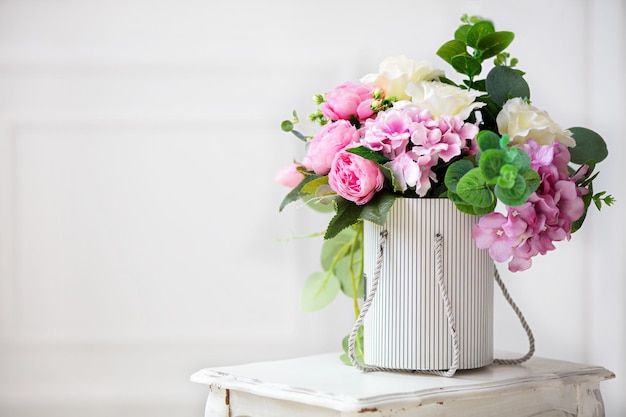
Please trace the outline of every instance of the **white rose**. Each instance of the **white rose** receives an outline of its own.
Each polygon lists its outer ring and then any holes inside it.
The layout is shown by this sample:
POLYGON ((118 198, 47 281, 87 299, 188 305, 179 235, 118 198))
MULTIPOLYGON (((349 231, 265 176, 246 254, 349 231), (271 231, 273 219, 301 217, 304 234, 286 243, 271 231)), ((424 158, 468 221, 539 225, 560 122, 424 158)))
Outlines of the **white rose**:
POLYGON ((414 61, 403 55, 385 58, 379 66, 379 74, 367 74, 360 81, 363 83, 373 83, 384 91, 386 97, 395 97, 399 100, 408 100, 409 98, 406 92, 407 84, 422 81, 437 80, 444 75, 444 71, 434 68, 430 63, 423 61, 414 61))
POLYGON ((548 113, 537 108, 527 103, 520 98, 514 98, 507 101, 498 115, 496 119, 498 130, 501 135, 508 134, 511 143, 519 145, 526 143, 528 139, 532 139, 539 145, 550 145, 556 140, 569 147, 574 147, 576 144, 570 131, 564 130, 556 123, 551 118, 548 113))
POLYGON ((457 116, 463 120, 467 119, 473 111, 484 106, 485 103, 475 101, 476 97, 476 93, 451 85, 436 81, 421 81, 423 82, 412 83, 407 86, 407 92, 410 97, 413 104, 423 109, 428 109, 435 118, 438 118, 445 115, 450 116, 457 116))

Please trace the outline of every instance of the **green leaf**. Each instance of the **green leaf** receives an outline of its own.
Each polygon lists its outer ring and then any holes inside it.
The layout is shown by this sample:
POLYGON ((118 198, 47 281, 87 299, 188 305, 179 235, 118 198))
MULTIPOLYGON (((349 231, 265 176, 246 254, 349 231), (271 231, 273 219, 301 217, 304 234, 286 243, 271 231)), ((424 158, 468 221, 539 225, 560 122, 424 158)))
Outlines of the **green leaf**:
POLYGON ((464 201, 461 197, 454 193, 448 192, 447 196, 455 205, 458 210, 464 213, 472 215, 475 215, 476 213, 473 206, 464 201))
POLYGON ((467 54, 453 56, 450 63, 456 71, 462 74, 466 75, 471 78, 481 73, 482 67, 480 61, 473 57, 467 54))
POLYGON ((440 47, 436 53, 440 57, 447 62, 451 64, 452 58, 458 55, 467 54, 467 49, 465 43, 461 41, 457 40, 452 40, 445 43, 440 47))
POLYGON ((458 28, 457 29, 454 34, 454 39, 460 41, 464 44, 466 43, 467 39, 467 35, 469 31, 472 27, 472 25, 468 24, 464 24, 466 25, 462 25, 458 28))
POLYGON ((504 157, 505 152, 499 149, 488 149, 482 153, 480 159, 479 169, 487 184, 493 184, 497 178, 501 175, 501 169, 506 163, 504 157))
POLYGON ((444 179, 444 182, 450 193, 456 194, 457 190, 457 186, 460 179, 468 172, 474 168, 474 164, 470 161, 465 159, 462 159, 451 164, 446 172, 444 179))
POLYGON ((483 152, 489 149, 500 149, 500 141, 501 137, 493 131, 485 130, 481 130, 478 134, 476 138, 479 149, 483 152))
POLYGON ((348 254, 339 261, 335 269, 335 273, 340 283, 340 289, 348 297, 354 297, 354 290, 352 281, 353 273, 355 274, 355 283, 357 286, 357 297, 362 298, 364 297, 364 289, 365 285, 361 269, 361 263, 362 253, 360 250, 355 252, 353 258, 348 254), (352 266, 350 261, 352 258, 352 266))
POLYGON ((346 151, 362 157, 369 160, 373 161, 379 164, 383 164, 389 162, 390 160, 381 154, 368 148, 363 146, 359 146, 354 148, 346 149, 346 151))
POLYGON ((474 48, 478 48, 478 45, 481 39, 482 39, 489 34, 494 33, 495 29, 493 23, 487 20, 483 20, 473 25, 468 31, 466 39, 468 45, 474 48))
POLYGON ((510 188, 514 186, 516 182, 518 175, 518 168, 511 164, 506 164, 501 167, 500 175, 497 179, 497 185, 503 188, 510 188))
POLYGON ((328 185, 328 176, 316 176, 310 181, 303 185, 301 192, 308 194, 316 195, 319 187, 323 186, 328 185))
POLYGON ((514 185, 508 188, 505 188, 498 185, 495 186, 494 192, 496 196, 501 202, 507 206, 514 207, 524 204, 530 194, 527 187, 525 179, 521 175, 517 175, 514 181, 514 185))
POLYGON ((531 161, 530 157, 527 153, 522 150, 518 148, 509 148, 506 153, 505 160, 515 166, 518 170, 520 174, 525 172, 530 169, 531 161))
POLYGON ((331 219, 324 235, 324 239, 331 239, 344 229, 357 223, 364 207, 349 201, 341 198, 335 200, 337 208, 335 216, 331 219))
POLYGON ((293 129, 294 128, 294 124, 289 120, 284 120, 281 124, 281 129, 285 132, 291 132, 293 129))
POLYGON ((527 195, 526 199, 534 192, 538 189, 541 183, 541 177, 534 169, 529 169, 523 173, 520 172, 526 183, 527 191, 526 189, 527 195))
POLYGON ((313 175, 306 176, 302 181, 287 194, 281 203, 279 208, 279 212, 283 210, 289 203, 296 201, 302 198, 307 193, 303 193, 302 190, 304 186, 310 182, 315 180, 318 176, 313 175))
POLYGON ((572 148, 569 148, 572 162, 581 165, 585 163, 589 160, 600 162, 608 156, 608 148, 603 138, 595 132, 589 129, 581 127, 573 127, 569 129, 572 132, 574 140, 576 141, 576 146, 572 148))
POLYGON ((349 243, 353 241, 357 231, 353 228, 346 228, 333 237, 334 238, 324 240, 321 248, 320 257, 321 267, 327 272, 331 267, 335 258, 341 250, 345 248, 349 243))
POLYGON ((479 40, 477 47, 481 52, 481 58, 486 59, 495 56, 506 49, 514 39, 514 32, 501 31, 499 32, 489 33, 479 40))
POLYGON ((492 205, 494 200, 493 194, 487 186, 484 178, 479 168, 474 168, 464 175, 457 184, 457 193, 463 200, 476 207, 488 207, 492 205))
POLYGON ((378 192, 364 207, 360 214, 361 219, 370 221, 381 226, 384 225, 387 219, 388 213, 398 196, 394 194, 386 192, 378 192))
POLYGON ((487 91, 494 103, 501 107, 509 99, 515 97, 530 98, 530 90, 528 85, 521 74, 512 68, 504 66, 496 66, 488 73, 486 80, 486 85, 487 91))
POLYGON ((317 311, 325 307, 335 299, 340 289, 340 285, 339 280, 333 275, 328 275, 321 272, 317 272, 310 275, 305 282, 301 295, 301 308, 307 312, 317 311))

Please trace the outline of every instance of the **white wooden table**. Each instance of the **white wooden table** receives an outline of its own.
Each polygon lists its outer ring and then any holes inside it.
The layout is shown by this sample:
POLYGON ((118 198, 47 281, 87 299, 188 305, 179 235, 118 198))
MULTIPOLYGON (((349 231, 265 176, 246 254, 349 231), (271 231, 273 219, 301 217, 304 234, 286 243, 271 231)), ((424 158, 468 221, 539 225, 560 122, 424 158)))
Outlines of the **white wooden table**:
POLYGON ((514 417, 601 417, 605 415, 599 383, 614 377, 613 373, 602 367, 534 357, 523 365, 513 366, 492 365, 477 370, 459 371, 452 378, 415 374, 377 372, 363 373, 340 362, 339 352, 284 360, 252 363, 243 365, 200 370, 191 377, 192 382, 207 384, 209 389, 205 417, 262 417, 379 416, 514 417))

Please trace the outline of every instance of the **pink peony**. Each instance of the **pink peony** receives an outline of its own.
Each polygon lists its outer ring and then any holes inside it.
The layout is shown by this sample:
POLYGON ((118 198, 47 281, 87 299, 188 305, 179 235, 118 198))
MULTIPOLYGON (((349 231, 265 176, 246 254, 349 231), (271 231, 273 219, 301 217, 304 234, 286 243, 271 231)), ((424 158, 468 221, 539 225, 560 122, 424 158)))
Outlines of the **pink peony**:
POLYGON ((342 149, 334 158, 331 169, 328 175, 329 186, 340 196, 361 206, 371 200, 376 192, 382 189, 384 178, 383 174, 376 163, 342 149))
POLYGON ((320 109, 324 117, 332 121, 343 120, 350 120, 355 119, 362 122, 371 117, 375 113, 371 108, 371 104, 373 100, 373 93, 376 89, 375 86, 367 84, 357 84, 350 82, 346 82, 327 92, 325 102, 321 104, 320 109))
POLYGON ((275 177, 276 182, 284 186, 292 188, 298 185, 304 179, 304 175, 299 171, 297 169, 300 165, 296 163, 293 163, 283 168, 282 168, 276 172, 275 177))
POLYGON ((360 138, 358 130, 346 120, 340 120, 336 122, 324 125, 310 142, 308 152, 302 163, 306 168, 313 171, 319 175, 326 175, 330 170, 332 162, 336 154, 341 150, 352 144, 357 142, 360 138))

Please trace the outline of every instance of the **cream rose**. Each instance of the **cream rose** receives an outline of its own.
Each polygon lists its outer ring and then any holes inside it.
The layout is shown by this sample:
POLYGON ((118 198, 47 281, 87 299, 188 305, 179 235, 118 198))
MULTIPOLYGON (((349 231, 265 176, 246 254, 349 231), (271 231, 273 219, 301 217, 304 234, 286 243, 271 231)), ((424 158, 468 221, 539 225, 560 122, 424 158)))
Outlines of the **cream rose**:
POLYGON ((429 110, 436 119, 442 116, 456 116, 463 120, 467 119, 473 111, 484 106, 485 103, 475 101, 476 96, 473 92, 451 85, 436 81, 424 81, 422 82, 412 83, 407 86, 407 93, 410 97, 413 104, 420 108, 429 110))
POLYGON ((532 139, 539 145, 551 145, 555 140, 569 147, 574 147, 576 144, 570 131, 564 130, 555 122, 551 118, 547 112, 541 110, 519 98, 514 98, 507 101, 498 115, 496 119, 499 133, 508 135, 511 143, 518 145, 525 144, 528 139, 532 139))
POLYGON ((430 63, 423 61, 414 61, 402 55, 384 59, 379 66, 379 73, 366 75, 360 81, 366 84, 373 84, 382 89, 385 93, 385 97, 395 97, 399 100, 408 100, 409 98, 406 92, 407 84, 423 81, 437 80, 444 75, 444 71, 434 68, 430 63))

